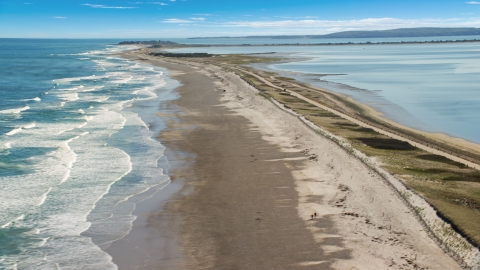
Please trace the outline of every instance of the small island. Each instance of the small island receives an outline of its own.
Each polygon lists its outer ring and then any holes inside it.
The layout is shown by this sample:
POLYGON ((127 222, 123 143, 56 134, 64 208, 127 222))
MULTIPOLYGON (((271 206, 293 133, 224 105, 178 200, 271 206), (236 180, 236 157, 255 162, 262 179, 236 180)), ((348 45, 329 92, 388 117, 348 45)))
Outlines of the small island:
POLYGON ((151 48, 159 48, 165 45, 174 45, 178 44, 178 43, 170 41, 155 40, 151 40, 149 41, 123 41, 118 43, 118 45, 150 45, 151 48))

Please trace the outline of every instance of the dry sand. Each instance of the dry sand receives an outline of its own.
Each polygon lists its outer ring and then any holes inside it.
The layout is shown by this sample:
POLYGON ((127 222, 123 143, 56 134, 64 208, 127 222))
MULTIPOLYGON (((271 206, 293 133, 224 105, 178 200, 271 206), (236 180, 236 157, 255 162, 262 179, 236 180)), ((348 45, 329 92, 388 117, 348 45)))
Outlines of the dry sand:
MULTIPOLYGON (((149 237, 168 236, 169 244, 156 249, 158 255, 144 260, 143 266, 135 265, 139 269, 460 269, 456 262, 443 252, 427 235, 419 223, 404 204, 384 182, 366 166, 331 141, 318 135, 295 117, 281 110, 232 73, 226 73, 213 66, 191 66, 149 59, 148 63, 168 68, 173 76, 184 85, 177 89, 181 97, 172 104, 178 107, 179 112, 159 138, 170 151, 169 157, 185 165, 169 172, 173 180, 183 184, 183 189, 167 202, 161 212, 151 214, 145 219, 156 231, 149 237), (316 211, 318 218, 309 218, 316 211)), ((122 270, 130 268, 118 254, 113 257, 122 270)), ((139 59, 132 53, 126 53, 125 58, 139 59)))

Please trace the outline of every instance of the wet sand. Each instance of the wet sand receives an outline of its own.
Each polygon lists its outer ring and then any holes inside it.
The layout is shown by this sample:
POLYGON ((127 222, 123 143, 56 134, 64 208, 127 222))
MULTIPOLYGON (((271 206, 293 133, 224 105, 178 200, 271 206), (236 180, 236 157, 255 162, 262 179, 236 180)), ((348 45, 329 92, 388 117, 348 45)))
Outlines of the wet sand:
MULTIPOLYGON (((232 74, 225 74, 212 67, 205 68, 150 59, 148 63, 168 68, 172 76, 183 84, 177 90, 181 97, 167 106, 175 109, 171 111, 168 128, 158 137, 168 150, 167 157, 175 164, 168 174, 172 177, 171 196, 166 199, 152 199, 141 215, 145 222, 137 222, 130 235, 114 244, 108 251, 120 269, 400 269, 414 269, 424 267, 431 269, 459 269, 458 265, 427 236, 418 222, 399 199, 395 197, 386 185, 357 160, 328 140, 315 133, 295 118, 277 108, 232 74), (309 219, 315 211, 319 217, 309 219)), ((140 57, 130 53, 123 56, 134 60, 140 57)))

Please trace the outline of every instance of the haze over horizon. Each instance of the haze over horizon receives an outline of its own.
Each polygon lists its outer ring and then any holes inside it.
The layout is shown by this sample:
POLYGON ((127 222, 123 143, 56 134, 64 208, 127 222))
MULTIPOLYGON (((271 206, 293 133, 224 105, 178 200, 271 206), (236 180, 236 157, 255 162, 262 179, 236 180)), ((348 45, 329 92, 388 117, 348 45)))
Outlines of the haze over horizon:
POLYGON ((283 35, 318 35, 351 30, 380 30, 400 28, 427 27, 480 27, 480 1, 437 0, 418 1, 408 0, 399 2, 372 0, 359 1, 347 0, 338 1, 330 0, 321 1, 309 0, 288 1, 282 0, 273 2, 264 0, 252 2, 248 1, 190 0, 138 1, 117 1, 109 0, 91 1, 75 0, 62 2, 30 0, 17 1, 5 0, 0 3, 0 38, 174 38, 220 36, 283 35))

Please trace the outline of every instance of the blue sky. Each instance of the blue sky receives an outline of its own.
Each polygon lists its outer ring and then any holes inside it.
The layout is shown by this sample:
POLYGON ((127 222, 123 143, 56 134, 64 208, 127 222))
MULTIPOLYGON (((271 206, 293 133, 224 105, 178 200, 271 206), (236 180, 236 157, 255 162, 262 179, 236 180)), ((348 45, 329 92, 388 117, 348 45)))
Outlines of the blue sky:
POLYGON ((414 27, 480 27, 480 1, 434 0, 404 0, 400 1, 380 0, 263 0, 248 1, 244 0, 163 0, 145 1, 127 0, 123 1, 103 0, 14 0, 0 0, 0 37, 64 38, 154 38, 212 36, 274 35, 293 34, 322 34, 350 30, 375 30, 414 27))

